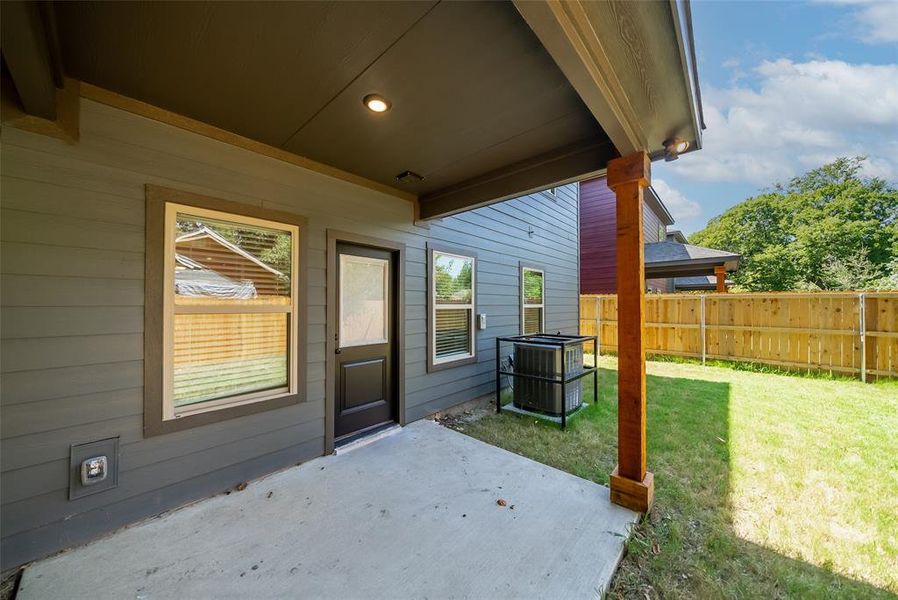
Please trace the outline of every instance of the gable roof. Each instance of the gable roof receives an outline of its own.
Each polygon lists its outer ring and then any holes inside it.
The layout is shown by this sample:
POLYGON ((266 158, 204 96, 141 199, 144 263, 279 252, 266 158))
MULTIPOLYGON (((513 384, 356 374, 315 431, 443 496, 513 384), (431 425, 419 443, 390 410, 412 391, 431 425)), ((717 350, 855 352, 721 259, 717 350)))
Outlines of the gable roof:
POLYGON ((204 238, 209 238, 231 251, 239 255, 265 270, 275 275, 284 277, 284 274, 266 264, 251 254, 242 249, 211 229, 204 225, 192 232, 187 233, 177 237, 175 241, 176 243, 195 241, 204 238))
POLYGON ((666 236, 667 241, 679 242, 684 244, 688 243, 688 240, 681 230, 677 229, 672 230, 668 230, 666 236))

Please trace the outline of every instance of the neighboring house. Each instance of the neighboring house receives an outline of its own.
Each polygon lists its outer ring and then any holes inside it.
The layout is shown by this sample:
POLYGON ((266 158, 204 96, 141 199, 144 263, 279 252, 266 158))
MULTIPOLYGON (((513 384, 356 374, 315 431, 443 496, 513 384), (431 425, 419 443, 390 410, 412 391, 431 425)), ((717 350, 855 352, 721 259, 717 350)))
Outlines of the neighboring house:
MULTIPOLYGON (((251 252, 240 247, 239 243, 232 243, 209 227, 205 225, 175 237, 175 260, 196 278, 197 264, 201 270, 210 271, 220 278, 224 278, 241 288, 251 287, 257 295, 277 295, 289 288, 289 279, 285 274, 263 261, 251 252), (187 261, 192 261, 190 268, 187 261)), ((274 240, 266 247, 264 241, 255 237, 241 242, 251 249, 269 249, 274 240)), ((176 273, 176 279, 179 283, 185 278, 176 273)), ((186 290, 179 290, 179 294, 185 294, 186 290)))
MULTIPOLYGON (((708 289, 723 292, 733 282, 726 279, 726 274, 736 270, 741 259, 738 254, 689 244, 681 231, 666 229, 674 223, 674 219, 654 189, 649 186, 643 204, 643 225, 646 291, 663 292, 702 290, 708 289)), ((583 181, 579 185, 581 218, 580 225, 581 243, 580 288, 582 294, 614 294, 617 289, 616 198, 603 176, 583 181)))
MULTIPOLYGON (((621 201, 642 196, 649 165, 678 139, 700 148, 700 120, 687 4, 649 3, 632 12, 627 3, 254 3, 3 3, 3 182, 2 569, 10 568, 263 475, 331 452, 341 442, 389 424, 419 420, 494 390, 494 338, 539 330, 575 333, 578 327, 578 181, 604 171, 615 174, 621 201), (82 460, 101 455, 108 459, 108 476, 101 480, 82 475, 82 460), (617 25, 616 10, 627 11, 626 38, 617 25)), ((645 470, 644 357, 640 343, 621 344, 622 396, 643 400, 621 404, 629 426, 619 432, 620 466, 611 477, 611 500, 644 512, 652 501, 652 476, 645 470)), ((621 336, 638 335, 641 286, 634 286, 622 305, 621 336)), ((639 270, 638 253, 629 253, 627 265, 639 270)))

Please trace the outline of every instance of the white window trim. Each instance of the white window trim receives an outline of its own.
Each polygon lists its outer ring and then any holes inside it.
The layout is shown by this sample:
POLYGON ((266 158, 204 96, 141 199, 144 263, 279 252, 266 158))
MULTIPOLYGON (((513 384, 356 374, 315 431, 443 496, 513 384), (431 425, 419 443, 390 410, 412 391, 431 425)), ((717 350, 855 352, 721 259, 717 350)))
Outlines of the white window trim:
POLYGON ((433 249, 433 257, 429 266, 430 270, 429 279, 430 279, 431 319, 432 326, 429 332, 431 359, 433 365, 443 365, 476 357, 476 334, 475 321, 477 261, 476 257, 433 249), (438 304, 436 294, 436 279, 435 274, 436 262, 436 255, 448 256, 472 261, 471 294, 471 302, 466 304, 452 303, 438 304), (468 325, 470 334, 470 352, 465 354, 457 354, 437 358, 436 353, 436 313, 439 308, 448 309, 470 309, 470 317, 468 325))
POLYGON ((166 202, 164 217, 164 283, 163 341, 163 421, 174 419, 242 405, 272 400, 298 393, 297 333, 298 319, 299 230, 298 226, 226 212, 166 202), (262 227, 289 232, 291 236, 291 278, 290 303, 285 305, 253 306, 204 305, 198 304, 179 306, 175 304, 174 280, 175 274, 175 233, 178 212, 202 218, 211 218, 238 224, 262 227), (287 314, 288 385, 280 388, 248 393, 204 402, 178 409, 174 405, 174 371, 173 367, 174 327, 174 314, 200 313, 241 313, 282 312, 287 314))
POLYGON ((520 292, 521 306, 520 330, 522 335, 525 335, 525 313, 527 308, 540 308, 540 330, 538 333, 545 331, 545 276, 545 270, 536 268, 523 266, 521 270, 520 292), (541 303, 535 304, 531 303, 527 303, 525 295, 524 276, 527 271, 540 273, 542 278, 542 294, 541 303))
POLYGON ((558 186, 554 186, 543 191, 543 193, 553 200, 558 200, 558 186))

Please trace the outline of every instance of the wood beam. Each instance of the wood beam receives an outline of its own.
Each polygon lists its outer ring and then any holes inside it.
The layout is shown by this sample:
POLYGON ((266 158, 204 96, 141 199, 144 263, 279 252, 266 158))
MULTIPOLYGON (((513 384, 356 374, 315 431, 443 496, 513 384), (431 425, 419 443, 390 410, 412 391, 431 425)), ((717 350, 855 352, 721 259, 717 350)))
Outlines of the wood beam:
POLYGON ((10 0, 0 3, 0 13, 2 48, 2 54, 13 80, 20 101, 25 113, 55 122, 57 116, 55 75, 56 69, 52 63, 51 54, 43 21, 37 3, 17 0, 10 0))
POLYGON ((420 197, 419 219, 440 218, 542 190, 553 185, 561 185, 598 173, 617 153, 610 140, 594 140, 563 147, 538 156, 504 167, 450 187, 420 197))
POLYGON ((714 272, 716 279, 716 291, 720 293, 726 293, 727 291, 725 280, 726 280, 726 269, 724 265, 715 266, 714 272))
POLYGON ((638 152, 608 162, 607 184, 615 192, 617 203, 616 245, 617 253, 618 332, 618 463, 610 478, 612 502, 639 512, 648 512, 653 500, 653 475, 647 471, 646 444, 645 344, 644 335, 645 322, 644 307, 645 285, 643 213, 644 191, 651 181, 649 156, 644 152, 638 152))
POLYGON ((0 118, 4 127, 8 126, 38 134, 56 138, 70 144, 78 142, 80 135, 80 81, 66 78, 63 87, 55 89, 57 117, 53 120, 25 113, 19 104, 14 92, 4 89, 0 110, 3 114, 0 118))

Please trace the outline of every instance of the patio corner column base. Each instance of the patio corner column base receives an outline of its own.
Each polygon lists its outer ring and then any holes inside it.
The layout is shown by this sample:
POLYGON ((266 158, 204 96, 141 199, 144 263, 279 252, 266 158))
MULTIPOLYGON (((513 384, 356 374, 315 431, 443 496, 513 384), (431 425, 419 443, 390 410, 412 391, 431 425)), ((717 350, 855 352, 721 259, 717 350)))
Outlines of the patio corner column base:
POLYGON ((619 474, 619 468, 616 466, 610 477, 610 498, 613 503, 640 513, 648 513, 652 506, 654 498, 654 479, 652 472, 646 472, 645 477, 642 481, 633 480, 619 474))

